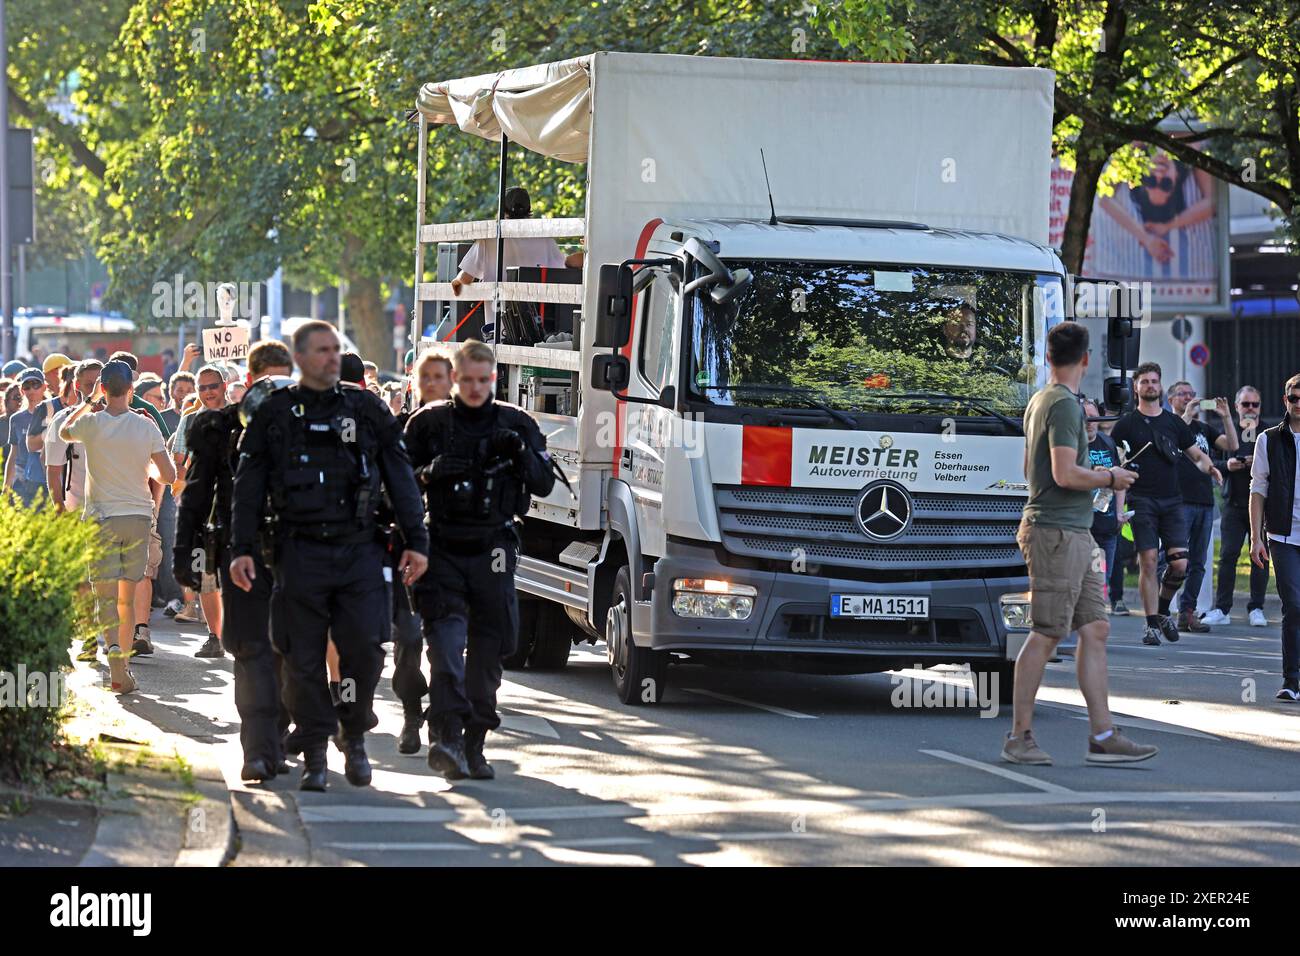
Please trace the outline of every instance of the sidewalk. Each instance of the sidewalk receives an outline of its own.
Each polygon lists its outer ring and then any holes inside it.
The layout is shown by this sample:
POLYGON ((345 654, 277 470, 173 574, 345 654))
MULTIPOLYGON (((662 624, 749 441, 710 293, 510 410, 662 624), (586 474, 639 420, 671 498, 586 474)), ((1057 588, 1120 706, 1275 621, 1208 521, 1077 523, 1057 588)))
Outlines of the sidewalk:
POLYGON ((234 855, 235 837, 230 797, 223 775, 203 743, 161 729, 132 711, 130 698, 120 699, 106 685, 107 666, 78 663, 66 678, 71 702, 64 732, 70 740, 87 747, 105 770, 100 780, 89 781, 81 798, 37 794, 0 785, 0 866, 221 866, 234 855))

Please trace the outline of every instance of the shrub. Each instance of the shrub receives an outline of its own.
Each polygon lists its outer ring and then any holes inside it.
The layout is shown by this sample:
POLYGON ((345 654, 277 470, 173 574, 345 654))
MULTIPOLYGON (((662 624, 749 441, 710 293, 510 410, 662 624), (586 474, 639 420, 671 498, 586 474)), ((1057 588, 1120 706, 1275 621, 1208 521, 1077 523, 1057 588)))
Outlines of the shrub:
POLYGON ((69 650, 74 639, 90 634, 96 627, 93 599, 86 585, 91 565, 99 551, 96 526, 73 514, 56 515, 47 507, 28 509, 11 494, 0 494, 0 683, 0 714, 0 777, 35 782, 52 756, 59 736, 63 715, 62 675, 71 665, 69 650), (29 698, 29 690, 37 691, 44 681, 45 696, 29 698), (29 679, 22 684, 18 680, 25 673, 29 679))

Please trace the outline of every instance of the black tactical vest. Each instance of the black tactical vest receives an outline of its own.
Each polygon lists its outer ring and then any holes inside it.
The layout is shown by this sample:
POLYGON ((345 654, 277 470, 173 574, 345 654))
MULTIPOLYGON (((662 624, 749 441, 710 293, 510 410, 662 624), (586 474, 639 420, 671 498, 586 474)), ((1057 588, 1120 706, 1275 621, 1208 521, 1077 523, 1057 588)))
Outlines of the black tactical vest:
POLYGON ((314 537, 331 539, 365 534, 375 528, 375 513, 381 484, 376 458, 378 444, 374 429, 359 400, 340 389, 332 400, 304 404, 296 393, 291 396, 288 409, 276 416, 267 433, 276 459, 270 475, 271 502, 277 515, 291 530, 314 537))

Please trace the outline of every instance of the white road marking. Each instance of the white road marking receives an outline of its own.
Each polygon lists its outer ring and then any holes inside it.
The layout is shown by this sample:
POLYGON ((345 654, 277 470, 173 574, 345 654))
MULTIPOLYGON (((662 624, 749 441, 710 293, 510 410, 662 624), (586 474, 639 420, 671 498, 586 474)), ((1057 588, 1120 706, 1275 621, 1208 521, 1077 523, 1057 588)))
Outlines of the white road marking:
POLYGON ((514 731, 520 733, 548 737, 554 739, 559 739, 560 735, 546 719, 537 716, 514 714, 501 714, 501 720, 500 729, 514 731))
POLYGON ((986 772, 1049 793, 1072 793, 1069 788, 1035 778, 1026 774, 1016 772, 1003 767, 982 762, 941 750, 921 749, 921 753, 986 772))
MULTIPOLYGON (((959 794, 942 796, 866 798, 842 801, 801 799, 712 800, 683 798, 648 804, 608 803, 542 807, 502 808, 512 822, 606 819, 649 819, 694 816, 770 815, 791 817, 802 814, 840 816, 863 812, 908 812, 938 809, 990 809, 1063 805, 1086 806, 1138 804, 1300 804, 1300 791, 1073 791, 1063 788, 1051 791, 959 794)), ((382 824, 435 823, 492 824, 488 809, 479 806, 462 809, 332 804, 304 805, 299 799, 300 815, 305 824, 382 824)))
POLYGON ((326 843, 325 847, 362 852, 415 851, 474 851, 504 847, 525 847, 540 849, 543 845, 553 849, 578 848, 591 848, 648 844, 653 842, 652 838, 629 837, 602 837, 596 838, 566 839, 554 844, 545 844, 534 839, 485 843, 412 842, 408 843, 351 841, 326 843))
MULTIPOLYGON (((1113 716, 1121 720, 1124 729, 1138 729, 1156 732, 1167 733, 1214 741, 1218 741, 1218 737, 1187 728, 1157 721, 1149 720, 1128 715, 1113 713, 1113 716)), ((1057 702, 1037 701, 1035 705, 1059 711, 1067 716, 1086 721, 1088 720, 1087 708, 1076 705, 1057 702)))
MULTIPOLYGON (((1150 821, 1106 821, 1104 832, 1123 829, 1130 830, 1144 830, 1162 828, 1221 829, 1254 828, 1299 828, 1300 824, 1290 822, 1259 820, 1234 821, 1230 820, 1202 820, 1194 821, 1165 819, 1150 821)), ((1034 832, 1046 832, 1080 830, 1094 830, 1095 826, 1093 822, 1064 822, 1060 823, 1013 823, 1003 824, 1009 829, 1034 832)))
POLYGON ((751 701, 699 688, 683 688, 684 692, 705 696, 724 701, 754 708, 792 718, 805 719, 817 719, 815 716, 766 704, 751 701))

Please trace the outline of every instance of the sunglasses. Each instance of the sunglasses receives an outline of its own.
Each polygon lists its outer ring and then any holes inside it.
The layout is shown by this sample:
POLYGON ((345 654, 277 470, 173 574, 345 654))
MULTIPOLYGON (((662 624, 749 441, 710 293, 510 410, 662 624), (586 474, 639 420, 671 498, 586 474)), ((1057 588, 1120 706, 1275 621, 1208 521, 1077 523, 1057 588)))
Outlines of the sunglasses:
POLYGON ((1251 402, 1243 401, 1239 403, 1243 408, 1256 408, 1260 407, 1261 403, 1259 402, 1251 402))
POLYGON ((1285 397, 1287 401, 1292 404, 1300 403, 1300 395, 1294 394, 1289 394, 1285 397))
POLYGON ((198 386, 198 390, 202 392, 217 390, 225 388, 224 383, 211 383, 198 386))
POLYGON ((22 390, 30 390, 45 388, 45 383, 30 381, 22 384, 21 386, 22 390))
POLYGON ((1159 177, 1149 174, 1143 176, 1141 180, 1142 185, 1150 188, 1154 188, 1164 191, 1169 192, 1173 190, 1175 183, 1172 177, 1167 176, 1159 177))

